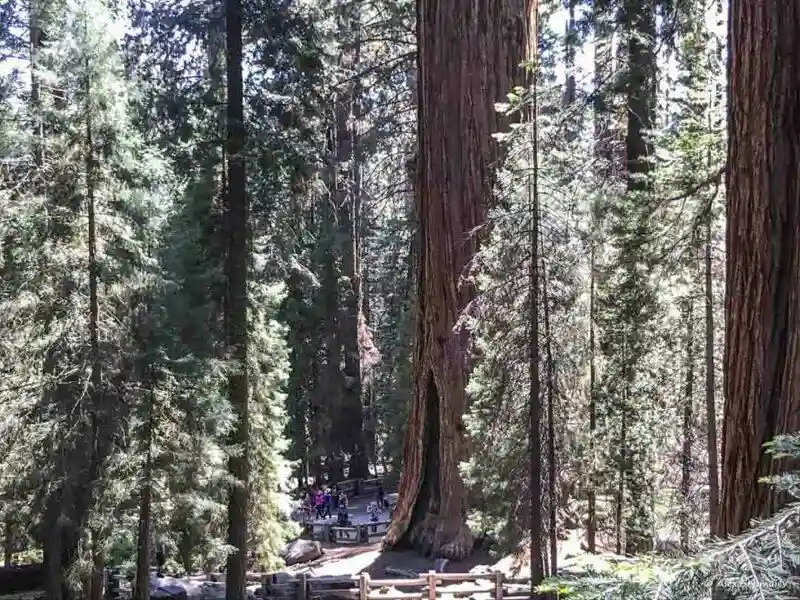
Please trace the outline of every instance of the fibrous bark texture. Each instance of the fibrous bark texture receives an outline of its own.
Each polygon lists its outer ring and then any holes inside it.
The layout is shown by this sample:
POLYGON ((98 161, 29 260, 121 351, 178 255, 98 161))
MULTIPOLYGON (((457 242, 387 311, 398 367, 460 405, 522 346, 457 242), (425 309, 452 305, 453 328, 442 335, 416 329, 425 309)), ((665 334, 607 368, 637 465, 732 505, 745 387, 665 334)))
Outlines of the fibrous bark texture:
POLYGON ((415 362, 415 395, 410 409, 398 503, 385 545, 410 544, 423 553, 460 559, 472 552, 473 538, 465 523, 466 511, 465 488, 457 469, 463 453, 463 424, 467 370, 467 334, 454 330, 459 314, 473 297, 473 290, 461 281, 478 244, 473 231, 483 223, 492 191, 491 169, 499 153, 491 135, 504 126, 494 108, 516 84, 523 83, 520 65, 525 56, 530 22, 530 0, 477 0, 468 4, 454 0, 418 0, 418 48, 419 140, 417 214, 420 237, 418 272, 415 362))
POLYGON ((226 271, 227 279, 227 294, 225 306, 226 337, 229 357, 237 362, 228 379, 228 396, 235 418, 231 441, 235 449, 229 459, 229 473, 232 479, 228 507, 228 543, 233 549, 227 559, 226 600, 239 600, 245 596, 245 579, 248 533, 247 523, 249 495, 249 386, 247 367, 248 351, 247 287, 248 281, 249 202, 246 191, 245 136, 243 101, 242 49, 242 0, 225 0, 227 92, 227 132, 226 149, 228 181, 226 196, 226 231, 228 242, 226 271))
POLYGON ((778 434, 800 430, 800 277, 800 64, 800 39, 796 35, 800 22, 800 4, 781 0, 731 0, 729 34, 729 137, 727 175, 727 227, 726 344, 724 360, 725 403, 722 450, 722 488, 717 535, 735 535, 748 527, 752 518, 770 515, 784 504, 785 499, 758 480, 786 466, 770 460, 761 446, 778 434))

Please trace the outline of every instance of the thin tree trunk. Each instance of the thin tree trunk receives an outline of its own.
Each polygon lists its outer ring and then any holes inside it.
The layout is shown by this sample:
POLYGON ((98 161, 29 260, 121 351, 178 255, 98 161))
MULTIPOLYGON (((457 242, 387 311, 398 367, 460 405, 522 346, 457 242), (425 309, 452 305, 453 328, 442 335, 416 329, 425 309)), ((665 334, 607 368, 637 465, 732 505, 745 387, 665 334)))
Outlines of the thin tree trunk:
POLYGON ((147 446, 143 485, 141 495, 138 528, 137 562, 136 567, 136 581, 134 589, 134 600, 149 600, 149 579, 151 559, 152 519, 151 512, 152 496, 153 462, 152 452, 154 431, 155 407, 155 397, 154 384, 150 380, 150 387, 148 407, 147 436, 147 446))
POLYGON ((39 4, 39 0, 31 0, 29 11, 30 62, 31 66, 31 78, 30 103, 34 119, 33 133, 34 157, 34 164, 38 167, 42 166, 44 154, 44 130, 41 109, 40 84, 38 73, 38 58, 42 47, 44 35, 42 24, 43 17, 42 8, 39 4))
MULTIPOLYGON (((575 70, 576 38, 577 33, 575 19, 575 0, 568 0, 568 17, 566 26, 565 43, 565 54, 566 78, 564 98, 564 106, 569 107, 574 103, 576 96, 576 85, 575 70)), ((570 131, 569 135, 574 138, 574 132, 570 131)))
POLYGON ((652 190, 652 183, 646 176, 650 174, 653 151, 652 142, 647 138, 648 132, 653 126, 655 110, 655 13, 653 0, 625 0, 623 14, 624 23, 628 38, 627 57, 628 61, 626 150, 628 179, 627 186, 629 191, 646 192, 652 190))
POLYGON ((91 536, 92 544, 92 569, 90 577, 89 593, 88 600, 103 600, 103 595, 104 591, 103 584, 104 575, 105 555, 102 542, 102 535, 99 530, 94 529, 91 536))
POLYGON ((714 322, 712 276, 712 263, 711 210, 706 225, 705 256, 705 386, 705 395, 707 426, 707 443, 709 494, 709 532, 712 537, 716 534, 715 528, 719 518, 719 480, 716 415, 715 386, 714 333, 714 322))
MULTIPOLYGON (((601 189, 608 184, 613 171, 613 159, 610 140, 610 123, 606 89, 609 83, 611 68, 611 42, 612 30, 605 2, 597 1, 592 8, 595 25, 594 64, 594 84, 595 88, 593 102, 594 124, 594 151, 598 166, 596 171, 597 187, 601 189)), ((592 225, 590 244, 590 292, 589 325, 590 367, 589 398, 589 424, 591 461, 589 477, 587 537, 588 552, 596 553, 596 535, 597 529, 596 506, 597 481, 596 438, 597 407, 596 388, 596 345, 595 322, 596 266, 598 215, 594 206, 591 213, 592 225)))
POLYGON ((469 6, 455 0, 418 0, 419 180, 417 187, 417 211, 421 244, 418 260, 416 342, 414 353, 415 391, 408 422, 398 504, 385 542, 389 547, 406 542, 424 552, 461 560, 472 551, 473 537, 466 524, 466 491, 458 469, 464 452, 465 385, 467 376, 467 332, 453 330, 461 313, 472 299, 475 291, 461 280, 476 251, 475 229, 483 224, 494 186, 490 170, 500 152, 492 136, 506 125, 493 106, 511 91, 529 43, 531 4, 528 0, 480 0, 469 6))
POLYGON ((6 567, 10 567, 13 559, 13 531, 11 521, 9 516, 7 516, 4 525, 4 541, 3 545, 4 565, 6 567))
POLYGON ((556 493, 557 487, 556 472, 555 431, 554 407, 555 389, 555 378, 552 348, 548 291, 547 273, 543 257, 541 262, 542 284, 542 302, 544 310, 544 319, 546 346, 545 346, 547 365, 546 375, 547 379, 547 424, 548 486, 549 530, 550 566, 549 573, 551 577, 557 575, 557 502, 556 493))
POLYGON ((227 343, 230 358, 236 362, 228 380, 228 392, 235 419, 231 440, 234 451, 229 460, 229 471, 232 479, 228 508, 228 543, 234 550, 228 557, 226 575, 226 600, 241 600, 245 594, 245 578, 247 561, 249 483, 249 458, 248 321, 247 308, 249 217, 249 205, 246 191, 245 134, 243 100, 242 49, 242 0, 226 0, 227 132, 226 156, 227 160, 226 230, 228 238, 226 318, 227 343))
POLYGON ((589 396, 590 464, 588 502, 587 544, 590 553, 596 552, 596 488, 597 484, 596 463, 596 445, 595 441, 596 431, 596 418, 597 414, 595 390, 596 384, 596 372, 595 357, 596 353, 595 340, 595 279, 596 259, 595 240, 592 238, 590 253, 590 295, 589 318, 589 341, 590 363, 589 396))
POLYGON ((617 497, 616 502, 616 553, 621 556, 626 549, 625 533, 626 533, 624 514, 625 506, 625 496, 627 464, 627 403, 628 395, 626 343, 623 338, 622 347, 623 384, 620 420, 620 434, 618 452, 619 452, 617 497))
MULTIPOLYGON (((87 58, 86 115, 86 155, 85 159, 88 226, 89 319, 90 348, 92 368, 91 372, 89 462, 88 483, 77 493, 79 500, 76 504, 76 513, 79 525, 83 525, 90 509, 92 500, 92 489, 100 475, 100 458, 98 445, 100 432, 100 417, 98 413, 103 409, 102 368, 99 337, 99 265, 97 253, 97 234, 95 193, 96 183, 96 162, 94 154, 93 125, 92 117, 93 113, 90 63, 87 58)), ((100 550, 101 542, 98 535, 92 535, 92 570, 90 593, 94 595, 94 582, 98 576, 96 563, 100 562, 100 576, 102 576, 102 554, 100 550)), ((95 596, 89 600, 97 600, 95 596)))
POLYGON ((530 330, 528 342, 529 352, 529 428, 528 432, 529 454, 530 518, 530 548, 531 596, 534 597, 535 589, 544 579, 544 571, 542 545, 543 531, 541 502, 542 498, 541 487, 542 468, 541 445, 541 413, 539 335, 539 292, 540 284, 539 261, 539 233, 538 146, 538 95, 539 53, 535 50, 538 38, 538 3, 536 3, 533 29, 529 43, 534 55, 533 75, 530 88, 531 94, 531 104, 529 114, 531 136, 529 149, 530 177, 528 184, 529 195, 530 227, 529 290, 530 330))
POLYGON ((607 185, 610 178, 613 173, 613 156, 611 138, 610 108, 607 101, 609 96, 607 89, 610 84, 612 69, 612 43, 613 29, 611 25, 605 0, 598 0, 594 5, 595 34, 594 55, 594 81, 595 91, 593 101, 595 148, 595 154, 598 159, 597 177, 599 186, 607 185))
POLYGON ((683 410, 681 468, 682 472, 681 485, 682 507, 680 521, 680 541, 683 552, 689 554, 690 526, 689 520, 690 510, 689 506, 692 466, 693 411, 694 391, 694 324, 693 301, 690 297, 686 302, 685 312, 686 324, 686 370, 685 389, 683 410))
POLYGON ((729 12, 729 99, 728 112, 729 139, 726 175, 727 211, 726 343, 724 365, 724 410, 722 450, 722 483, 718 535, 737 535, 749 527, 752 519, 770 516, 786 504, 786 495, 775 491, 761 479, 787 468, 786 461, 774 461, 764 451, 763 445, 777 435, 800 430, 800 333, 798 319, 800 304, 800 196, 800 122, 797 115, 800 104, 800 5, 794 2, 767 0, 758 3, 731 0, 729 12))

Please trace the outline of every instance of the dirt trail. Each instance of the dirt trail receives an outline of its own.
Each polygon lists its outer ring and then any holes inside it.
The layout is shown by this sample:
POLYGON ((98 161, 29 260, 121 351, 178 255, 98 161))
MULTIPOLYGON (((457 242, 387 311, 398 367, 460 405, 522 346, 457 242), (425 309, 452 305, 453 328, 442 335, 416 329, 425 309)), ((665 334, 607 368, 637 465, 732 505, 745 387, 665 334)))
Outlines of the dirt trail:
MULTIPOLYGON (((325 554, 318 560, 292 567, 286 570, 293 573, 307 573, 312 576, 345 576, 368 572, 373 579, 387 578, 386 567, 413 572, 425 572, 435 569, 435 560, 417 555, 412 551, 382 551, 380 542, 368 545, 346 546, 331 544, 324 544, 325 554)), ((528 575, 529 569, 526 553, 504 557, 499 560, 482 551, 476 551, 467 560, 456 562, 451 560, 445 569, 449 572, 466 572, 478 565, 485 565, 503 572, 507 575, 524 577, 528 575)), ((559 560, 563 566, 575 557, 587 554, 581 548, 581 533, 573 530, 567 540, 562 541, 559 546, 559 560)))

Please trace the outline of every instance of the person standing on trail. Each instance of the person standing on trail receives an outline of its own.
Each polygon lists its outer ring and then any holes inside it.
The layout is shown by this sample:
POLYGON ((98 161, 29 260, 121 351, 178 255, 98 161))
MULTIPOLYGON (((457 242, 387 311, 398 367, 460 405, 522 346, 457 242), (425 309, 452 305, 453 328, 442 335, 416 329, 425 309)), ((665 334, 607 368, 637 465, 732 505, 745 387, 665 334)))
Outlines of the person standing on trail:
POLYGON ((337 483, 332 486, 331 494, 333 509, 338 511, 339 505, 339 501, 340 493, 337 483))
POLYGON ((330 489, 326 489, 323 498, 323 514, 324 518, 329 518, 331 515, 331 510, 332 498, 330 489))
POLYGON ((347 497, 345 494, 341 494, 339 503, 338 514, 338 522, 339 526, 347 526, 349 523, 349 516, 347 510, 347 497))
POLYGON ((320 519, 324 518, 324 496, 322 491, 318 490, 315 495, 314 501, 315 501, 316 514, 316 518, 320 519))

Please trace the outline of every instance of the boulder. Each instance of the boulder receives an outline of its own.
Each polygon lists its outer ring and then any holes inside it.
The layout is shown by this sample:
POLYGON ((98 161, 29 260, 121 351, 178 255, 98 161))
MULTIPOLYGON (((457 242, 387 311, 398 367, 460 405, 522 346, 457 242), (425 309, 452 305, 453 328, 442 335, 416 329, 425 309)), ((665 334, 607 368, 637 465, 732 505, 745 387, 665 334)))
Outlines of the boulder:
POLYGON ((287 566, 303 563, 315 560, 323 555, 324 551, 320 542, 308 540, 299 539, 288 543, 281 549, 280 556, 285 562, 287 566))
POLYGON ((150 598, 154 600, 187 600, 188 598, 187 590, 183 586, 175 585, 163 585, 165 586, 160 586, 150 592, 150 598))
MULTIPOLYGON (((196 597, 199 600, 225 600, 226 591, 224 583, 214 582, 205 582, 202 586, 200 593, 196 597)), ((195 596, 191 597, 195 598, 195 596)))
POLYGON ((487 565, 476 565, 469 570, 469 574, 481 575, 485 575, 492 574, 494 571, 492 567, 487 565))
POLYGON ((279 572, 275 573, 270 573, 269 578, 272 584, 285 584, 290 582, 294 580, 294 575, 286 572, 279 572))
POLYGON ((262 587, 259 585, 255 585, 251 584, 246 587, 246 595, 248 600, 260 600, 262 597, 262 587))

